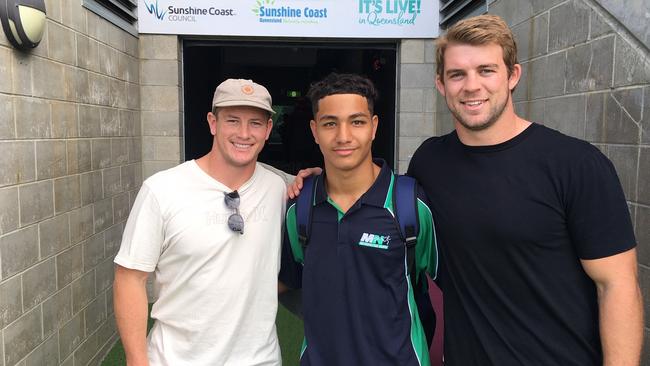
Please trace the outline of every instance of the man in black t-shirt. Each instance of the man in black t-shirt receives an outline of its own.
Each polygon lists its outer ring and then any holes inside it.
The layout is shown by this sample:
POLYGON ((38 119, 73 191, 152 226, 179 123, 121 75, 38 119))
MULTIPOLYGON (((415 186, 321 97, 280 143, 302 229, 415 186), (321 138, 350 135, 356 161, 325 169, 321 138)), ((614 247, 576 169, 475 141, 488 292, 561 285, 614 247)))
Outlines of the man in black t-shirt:
POLYGON ((439 284, 444 293, 445 321, 445 360, 447 366, 496 365, 638 365, 643 335, 642 301, 638 284, 635 239, 624 195, 612 164, 599 150, 587 143, 525 120, 515 114, 511 95, 521 75, 513 35, 503 20, 490 14, 460 21, 438 40, 436 84, 454 118, 455 131, 447 135, 428 139, 414 154, 407 173, 419 181, 428 195, 436 222, 441 254, 439 284))

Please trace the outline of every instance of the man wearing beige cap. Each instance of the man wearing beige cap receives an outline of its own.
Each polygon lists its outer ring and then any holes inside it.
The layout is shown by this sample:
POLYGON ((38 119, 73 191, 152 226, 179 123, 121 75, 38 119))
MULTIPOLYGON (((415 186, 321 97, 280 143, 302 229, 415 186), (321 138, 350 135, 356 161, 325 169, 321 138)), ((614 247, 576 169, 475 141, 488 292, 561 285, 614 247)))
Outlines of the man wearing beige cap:
POLYGON ((212 111, 206 115, 213 139, 212 149, 207 155, 156 174, 144 181, 126 225, 120 250, 115 260, 114 304, 117 323, 129 365, 280 365, 281 361, 275 326, 277 307, 277 278, 279 262, 282 218, 286 188, 283 180, 257 163, 256 159, 271 131, 271 97, 266 88, 249 80, 229 79, 218 85, 214 95, 212 111), (145 340, 147 315, 146 279, 150 272, 154 272, 154 301, 151 316, 156 321, 149 335, 145 340))

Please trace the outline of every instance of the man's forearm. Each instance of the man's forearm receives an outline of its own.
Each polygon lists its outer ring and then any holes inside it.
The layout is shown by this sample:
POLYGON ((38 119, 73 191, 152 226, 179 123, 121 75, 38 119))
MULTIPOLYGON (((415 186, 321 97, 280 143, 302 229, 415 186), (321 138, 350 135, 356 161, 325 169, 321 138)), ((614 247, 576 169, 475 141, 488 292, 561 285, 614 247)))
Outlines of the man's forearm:
POLYGON ((634 283, 628 283, 621 285, 614 285, 607 287, 598 288, 598 293, 600 317, 600 330, 604 359, 604 366, 639 366, 643 337, 643 307, 641 293, 636 280, 634 283))
POLYGON ((114 285, 114 308, 116 321, 121 340, 124 347, 128 366, 135 366, 148 365, 146 340, 148 309, 148 303, 146 291, 146 277, 143 279, 129 275, 128 270, 119 267, 116 271, 114 285))

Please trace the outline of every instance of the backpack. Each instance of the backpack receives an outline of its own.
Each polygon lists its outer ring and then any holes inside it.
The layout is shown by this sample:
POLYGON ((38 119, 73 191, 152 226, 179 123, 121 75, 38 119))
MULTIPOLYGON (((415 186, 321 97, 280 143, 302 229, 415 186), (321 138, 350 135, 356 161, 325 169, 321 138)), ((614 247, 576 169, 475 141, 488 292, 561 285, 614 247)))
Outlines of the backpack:
MULTIPOLYGON (((428 343, 431 347, 436 324, 435 313, 429 297, 429 290, 426 274, 421 273, 417 282, 414 268, 415 264, 415 249, 419 232, 419 223, 417 205, 417 192, 415 179, 409 176, 395 175, 395 181, 392 198, 394 210, 394 218, 399 229, 400 235, 406 246, 407 252, 407 267, 420 317, 428 343), (420 284, 417 288, 415 283, 420 284)), ((296 220, 298 235, 304 254, 310 237, 315 183, 318 176, 309 176, 303 180, 303 188, 296 202, 296 220)))

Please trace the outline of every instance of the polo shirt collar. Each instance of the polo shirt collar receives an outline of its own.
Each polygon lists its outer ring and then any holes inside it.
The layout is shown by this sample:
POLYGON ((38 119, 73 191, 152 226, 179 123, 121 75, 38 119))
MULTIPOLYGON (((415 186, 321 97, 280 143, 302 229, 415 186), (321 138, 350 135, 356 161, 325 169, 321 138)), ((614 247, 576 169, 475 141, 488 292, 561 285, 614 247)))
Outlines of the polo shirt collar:
MULTIPOLYGON (((389 188, 390 188, 393 177, 393 172, 386 162, 382 159, 378 158, 374 158, 372 162, 380 167, 380 172, 372 185, 360 198, 359 203, 369 205, 380 207, 384 207, 389 188)), ((314 205, 317 205, 327 201, 328 197, 325 187, 325 180, 326 172, 325 172, 316 178, 316 183, 314 201, 314 205)))

